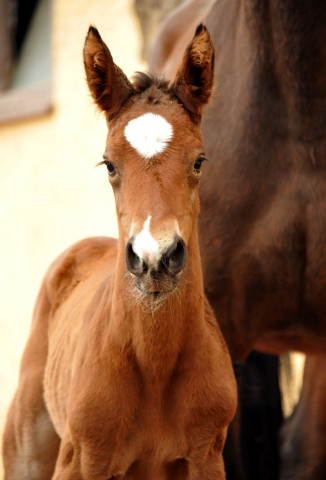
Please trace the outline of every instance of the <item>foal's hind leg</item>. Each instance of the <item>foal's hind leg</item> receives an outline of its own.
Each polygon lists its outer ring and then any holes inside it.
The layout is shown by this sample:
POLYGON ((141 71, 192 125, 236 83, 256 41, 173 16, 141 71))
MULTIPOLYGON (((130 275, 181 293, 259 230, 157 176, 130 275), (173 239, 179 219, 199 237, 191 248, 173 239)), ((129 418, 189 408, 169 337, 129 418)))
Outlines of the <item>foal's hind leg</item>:
POLYGON ((50 480, 52 477, 60 443, 60 440, 54 429, 43 401, 42 398, 42 391, 38 391, 37 387, 33 386, 29 392, 20 392, 19 390, 14 398, 8 414, 3 440, 3 460, 5 472, 4 480, 50 480))
POLYGON ((54 470, 60 443, 60 439, 55 431, 43 398, 43 381, 47 355, 48 343, 47 339, 48 331, 48 317, 51 307, 46 291, 44 283, 36 305, 31 334, 22 357, 19 384, 8 413, 3 439, 3 460, 5 472, 4 480, 50 480, 54 470))

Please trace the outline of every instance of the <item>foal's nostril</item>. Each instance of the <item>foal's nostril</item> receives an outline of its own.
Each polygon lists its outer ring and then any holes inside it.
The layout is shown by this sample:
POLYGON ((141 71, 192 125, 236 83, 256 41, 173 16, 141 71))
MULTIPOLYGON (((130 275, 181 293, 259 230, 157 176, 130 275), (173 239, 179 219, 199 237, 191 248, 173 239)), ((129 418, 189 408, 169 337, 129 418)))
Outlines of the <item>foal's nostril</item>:
POLYGON ((166 269, 170 274, 175 275, 179 273, 185 266, 187 259, 187 247, 182 237, 176 236, 173 243, 163 255, 156 265, 156 266, 148 264, 148 259, 139 257, 135 252, 133 247, 134 239, 132 236, 128 241, 125 250, 125 260, 128 270, 135 275, 139 277, 151 270, 151 274, 153 278, 157 276, 159 277, 163 272, 161 268, 166 269))
POLYGON ((133 238, 129 239, 126 245, 125 252, 125 259, 126 265, 129 271, 134 274, 134 275, 139 276, 143 273, 143 263, 141 258, 134 252, 133 247, 133 238))
POLYGON ((169 248, 163 256, 163 262, 168 271, 173 274, 177 274, 183 269, 186 264, 187 258, 187 249, 186 245, 184 241, 181 236, 176 236, 173 244, 169 248))

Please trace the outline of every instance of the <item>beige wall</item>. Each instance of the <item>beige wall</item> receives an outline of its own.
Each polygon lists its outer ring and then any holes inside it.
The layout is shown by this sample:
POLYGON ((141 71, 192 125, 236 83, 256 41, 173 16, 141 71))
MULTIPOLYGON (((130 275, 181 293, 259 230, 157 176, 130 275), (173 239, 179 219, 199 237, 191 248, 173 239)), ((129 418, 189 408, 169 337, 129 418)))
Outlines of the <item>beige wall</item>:
POLYGON ((32 308, 43 273, 54 257, 73 242, 86 236, 103 235, 116 236, 117 232, 113 200, 105 168, 93 166, 102 159, 106 132, 105 122, 102 116, 96 113, 85 84, 81 53, 84 40, 89 24, 95 25, 108 45, 115 61, 128 76, 141 67, 139 56, 138 24, 133 15, 131 1, 125 0, 54 0, 53 17, 53 87, 54 110, 52 114, 38 119, 0 126, 0 239, 1 245, 0 298, 0 422, 2 427, 7 407, 17 383, 19 361, 29 329, 32 308))

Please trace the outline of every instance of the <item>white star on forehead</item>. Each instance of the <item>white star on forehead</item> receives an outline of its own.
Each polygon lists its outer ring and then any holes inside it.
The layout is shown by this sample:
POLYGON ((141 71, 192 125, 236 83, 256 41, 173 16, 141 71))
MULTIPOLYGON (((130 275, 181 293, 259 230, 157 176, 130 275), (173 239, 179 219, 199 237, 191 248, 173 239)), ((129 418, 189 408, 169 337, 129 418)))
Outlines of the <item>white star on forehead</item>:
POLYGON ((142 156, 149 159, 155 155, 163 151, 172 138, 173 134, 173 129, 171 124, 166 119, 161 116, 150 113, 147 113, 139 117, 130 121, 125 128, 125 137, 136 151, 142 156))

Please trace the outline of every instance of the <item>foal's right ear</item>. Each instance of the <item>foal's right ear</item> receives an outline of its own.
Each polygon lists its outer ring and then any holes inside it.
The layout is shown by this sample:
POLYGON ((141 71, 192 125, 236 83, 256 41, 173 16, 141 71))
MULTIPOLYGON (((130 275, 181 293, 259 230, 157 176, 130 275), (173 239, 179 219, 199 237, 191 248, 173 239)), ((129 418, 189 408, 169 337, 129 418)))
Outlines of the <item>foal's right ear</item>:
POLYGON ((92 96, 101 110, 105 112, 109 120, 117 114, 121 106, 126 99, 134 93, 134 88, 124 73, 113 61, 112 55, 95 27, 91 26, 88 31, 85 41, 83 52, 84 65, 86 74, 87 82, 89 88, 92 96))
POLYGON ((206 27, 201 24, 197 28, 194 37, 186 49, 181 66, 178 71, 175 79, 171 87, 171 89, 189 111, 198 121, 201 118, 203 106, 208 103, 213 88, 214 80, 214 47, 206 27))

